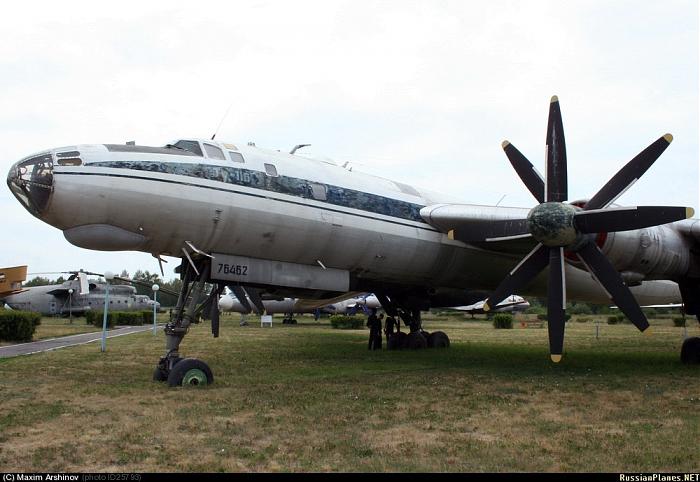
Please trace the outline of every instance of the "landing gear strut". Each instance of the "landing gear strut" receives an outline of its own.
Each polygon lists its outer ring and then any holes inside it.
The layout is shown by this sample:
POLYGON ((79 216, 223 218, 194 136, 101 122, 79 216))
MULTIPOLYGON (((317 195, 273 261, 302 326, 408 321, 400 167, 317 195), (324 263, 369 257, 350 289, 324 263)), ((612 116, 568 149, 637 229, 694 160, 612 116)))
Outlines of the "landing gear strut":
POLYGON ((446 348, 450 345, 449 337, 443 331, 429 332, 422 329, 421 311, 418 309, 409 309, 402 306, 390 299, 385 295, 376 294, 380 303, 389 316, 396 318, 399 322, 398 332, 394 333, 388 335, 387 346, 388 350, 405 349, 446 348), (400 332, 400 321, 409 328, 409 333, 400 332))
MULTIPOLYGON (((181 267, 184 271, 182 286, 176 307, 171 313, 170 321, 165 325, 166 345, 166 353, 160 360, 152 376, 155 381, 167 381, 169 386, 201 386, 213 383, 214 378, 211 370, 205 362, 194 358, 181 358, 179 351, 179 347, 191 324, 199 322, 200 314, 207 308, 217 309, 214 304, 218 301, 219 287, 215 287, 206 302, 198 305, 203 293, 204 285, 209 275, 210 263, 208 259, 196 261, 183 259, 181 267)), ((214 334, 218 336, 218 316, 216 316, 216 329, 214 334)))

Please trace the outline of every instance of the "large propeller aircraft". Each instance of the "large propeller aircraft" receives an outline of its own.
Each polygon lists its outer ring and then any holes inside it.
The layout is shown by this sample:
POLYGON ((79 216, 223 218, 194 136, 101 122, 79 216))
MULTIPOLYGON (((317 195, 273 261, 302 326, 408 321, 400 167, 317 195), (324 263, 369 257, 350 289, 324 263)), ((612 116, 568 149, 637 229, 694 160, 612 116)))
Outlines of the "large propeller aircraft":
MULTIPOLYGON (((429 308, 471 304, 488 297, 484 308, 494 307, 511 292, 548 298, 550 349, 552 360, 559 361, 563 353, 565 295, 577 300, 618 305, 642 331, 649 325, 637 304, 669 303, 681 296, 688 314, 700 313, 700 226, 689 207, 621 207, 611 204, 649 168, 673 139, 665 134, 626 165, 592 199, 568 202, 566 153, 559 101, 554 96, 550 104, 545 179, 510 142, 502 144, 507 156, 539 204, 532 209, 464 204, 447 196, 348 169, 330 162, 278 151, 201 139, 182 139, 162 147, 107 144, 88 144, 45 150, 17 162, 8 172, 8 185, 19 202, 34 216, 62 230, 67 240, 78 247, 101 250, 133 250, 181 258, 179 272, 184 286, 166 329, 166 352, 157 365, 153 378, 172 385, 212 383, 213 375, 205 361, 180 356, 180 345, 191 324, 203 314, 212 318, 212 331, 218 335, 218 299, 226 286, 262 296, 289 297, 318 300, 319 307, 359 292, 373 292, 386 312, 410 327, 410 347, 430 346, 431 335, 422 329, 420 312, 429 308), (204 284, 211 283, 215 286, 207 295, 204 284)), ((681 356, 684 361, 700 361, 700 339, 684 343, 681 356)))

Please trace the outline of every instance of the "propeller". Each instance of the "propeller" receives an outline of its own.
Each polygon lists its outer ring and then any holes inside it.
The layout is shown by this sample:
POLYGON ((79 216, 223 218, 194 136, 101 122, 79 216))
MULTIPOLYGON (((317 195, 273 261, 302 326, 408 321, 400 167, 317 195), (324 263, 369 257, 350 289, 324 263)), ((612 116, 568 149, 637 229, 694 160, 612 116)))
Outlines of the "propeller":
POLYGON ((617 271, 595 243, 595 233, 632 230, 664 224, 692 217, 693 208, 660 206, 608 207, 638 180, 658 158, 673 140, 671 134, 666 134, 655 141, 620 169, 582 208, 565 202, 568 198, 567 158, 561 111, 557 96, 553 96, 550 103, 546 142, 546 175, 544 180, 528 159, 511 142, 505 141, 501 145, 515 170, 527 188, 540 203, 529 212, 527 218, 500 223, 495 229, 469 234, 469 241, 489 241, 495 239, 531 235, 539 244, 508 274, 484 304, 483 311, 488 311, 514 292, 522 290, 544 269, 549 269, 547 294, 548 330, 551 360, 558 362, 562 359, 565 321, 566 291, 564 269, 564 250, 574 253, 622 311, 640 331, 647 330, 649 323, 637 302, 617 271))

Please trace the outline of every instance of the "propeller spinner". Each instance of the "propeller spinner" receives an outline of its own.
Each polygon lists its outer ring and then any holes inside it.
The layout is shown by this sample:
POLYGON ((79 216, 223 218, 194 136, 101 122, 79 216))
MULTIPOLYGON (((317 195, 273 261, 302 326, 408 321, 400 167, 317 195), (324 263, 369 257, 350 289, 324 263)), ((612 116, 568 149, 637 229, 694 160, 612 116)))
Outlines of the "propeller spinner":
POLYGON ((670 133, 662 136, 624 166, 581 208, 565 202, 568 196, 566 148, 560 106, 557 96, 553 96, 550 103, 546 145, 546 176, 544 180, 523 154, 508 141, 504 141, 502 146, 509 160, 523 182, 540 204, 530 211, 526 220, 517 220, 498 227, 498 233, 482 233, 484 241, 494 236, 501 237, 530 235, 539 243, 507 276, 485 302, 483 309, 488 311, 512 293, 522 291, 540 272, 549 267, 547 298, 549 340, 551 359, 558 363, 562 358, 565 323, 565 297, 564 250, 575 253, 620 309, 640 331, 647 330, 649 323, 637 302, 617 271, 594 242, 594 233, 630 230, 665 224, 693 216, 693 208, 656 206, 612 208, 608 207, 645 173, 672 141, 670 133))

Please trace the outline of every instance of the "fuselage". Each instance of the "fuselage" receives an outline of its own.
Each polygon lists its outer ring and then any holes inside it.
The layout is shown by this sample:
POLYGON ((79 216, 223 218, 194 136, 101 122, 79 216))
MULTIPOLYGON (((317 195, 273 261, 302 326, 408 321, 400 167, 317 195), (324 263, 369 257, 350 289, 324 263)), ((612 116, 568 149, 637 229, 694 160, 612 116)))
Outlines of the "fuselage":
MULTIPOLYGON (((430 290, 449 289, 479 292, 469 302, 484 298, 483 293, 494 288, 522 257, 522 252, 495 251, 454 241, 422 219, 419 210, 428 205, 457 202, 450 197, 348 169, 332 163, 254 147, 190 139, 177 144, 195 143, 197 149, 159 148, 138 146, 93 144, 54 149, 25 158, 10 169, 8 184, 19 201, 35 216, 63 231, 69 242, 85 248, 103 250, 133 250, 166 256, 181 256, 186 240, 204 252, 216 252, 261 259, 348 270, 355 291, 369 291, 378 283, 395 286, 420 287, 430 290)), ((574 266, 566 265, 567 289, 569 298, 605 303, 610 299, 588 274, 574 266)), ((643 304, 680 301, 680 296, 674 283, 647 282, 633 291, 643 304)), ((541 275, 525 294, 544 296, 546 275, 541 275)), ((509 208, 511 217, 525 217, 529 209, 509 208)))

